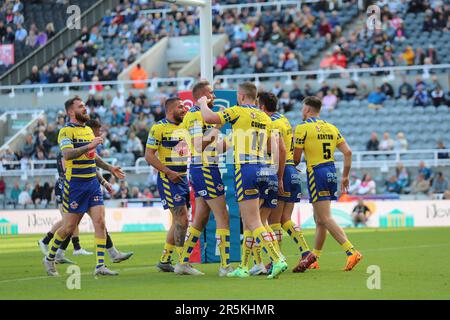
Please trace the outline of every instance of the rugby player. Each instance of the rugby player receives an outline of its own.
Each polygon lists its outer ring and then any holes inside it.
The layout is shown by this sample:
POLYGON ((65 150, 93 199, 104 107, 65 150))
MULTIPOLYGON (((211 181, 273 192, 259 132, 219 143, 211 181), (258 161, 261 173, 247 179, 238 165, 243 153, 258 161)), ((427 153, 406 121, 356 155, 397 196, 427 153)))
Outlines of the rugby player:
POLYGON ((307 167, 307 178, 310 200, 313 206, 316 225, 315 249, 309 254, 302 258, 298 265, 294 268, 294 272, 303 272, 320 257, 327 230, 341 246, 347 256, 347 261, 344 271, 351 271, 362 258, 361 253, 357 251, 347 237, 344 231, 331 216, 331 200, 337 200, 337 178, 334 160, 334 154, 336 147, 344 154, 344 167, 341 184, 341 192, 346 194, 349 184, 349 173, 351 168, 352 152, 345 140, 335 126, 320 119, 320 114, 322 103, 319 98, 311 96, 304 99, 302 112, 303 122, 295 128, 294 164, 299 165, 303 153, 307 167))
POLYGON ((199 101, 202 116, 205 122, 211 124, 221 124, 230 123, 232 127, 235 169, 235 194, 238 201, 244 229, 244 238, 242 249, 241 265, 226 276, 244 278, 249 276, 248 262, 254 240, 260 243, 263 249, 267 252, 274 263, 269 279, 276 278, 288 268, 280 252, 275 246, 272 237, 267 231, 261 221, 260 210, 260 205, 275 207, 277 199, 278 180, 277 173, 268 163, 267 154, 276 149, 276 144, 272 140, 272 120, 256 106, 257 90, 254 84, 247 82, 238 86, 238 105, 216 113, 208 107, 208 98, 204 96, 199 101))
MULTIPOLYGON (((186 131, 180 126, 186 113, 186 110, 181 99, 177 98, 170 98, 165 103, 165 108, 166 118, 153 125, 149 132, 146 148, 145 158, 149 165, 153 166, 158 172, 157 183, 162 202, 164 209, 169 209, 172 216, 172 224, 167 234, 163 253, 157 265, 158 270, 164 272, 174 272, 174 268, 172 264, 172 254, 175 248, 181 261, 182 253, 188 225, 188 210, 186 204, 190 195, 187 177, 187 156, 182 149, 175 151, 177 146, 186 137, 186 131)), ((197 272, 189 263, 184 268, 184 272, 194 274, 197 272)))

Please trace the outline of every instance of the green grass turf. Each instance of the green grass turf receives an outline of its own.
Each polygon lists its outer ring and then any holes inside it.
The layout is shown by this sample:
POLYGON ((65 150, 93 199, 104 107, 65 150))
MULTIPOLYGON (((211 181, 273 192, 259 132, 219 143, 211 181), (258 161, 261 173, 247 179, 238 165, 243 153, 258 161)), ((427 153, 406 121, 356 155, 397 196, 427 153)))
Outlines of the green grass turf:
MULTIPOLYGON (((295 274, 290 271, 297 261, 296 249, 292 241, 285 235, 283 245, 283 250, 289 265, 289 270, 275 280, 268 280, 263 276, 241 279, 219 278, 217 274, 218 264, 198 265, 199 269, 207 274, 201 277, 181 276, 156 271, 155 265, 160 255, 165 237, 165 233, 117 233, 112 235, 115 244, 122 251, 132 250, 136 253, 131 259, 120 264, 110 264, 111 269, 120 271, 119 277, 95 278, 92 274, 95 258, 91 256, 72 257, 70 244, 68 257, 78 262, 82 273, 81 290, 69 290, 66 286, 66 280, 69 275, 65 273, 67 265, 57 265, 61 277, 55 278, 47 277, 42 264, 42 256, 36 243, 40 236, 35 235, 23 236, 0 236, 0 299, 219 299, 395 299, 450 299, 450 228, 417 228, 413 229, 359 229, 347 230, 350 239, 364 255, 362 262, 351 272, 342 272, 346 257, 341 249, 329 235, 320 262, 321 270, 309 270, 303 274, 295 274), (381 270, 381 290, 368 290, 366 283, 369 276, 366 269, 371 265, 378 265, 381 270)), ((93 235, 81 234, 81 242, 87 250, 93 248, 93 235)), ((313 231, 306 231, 306 237, 309 243, 313 243, 313 231)))

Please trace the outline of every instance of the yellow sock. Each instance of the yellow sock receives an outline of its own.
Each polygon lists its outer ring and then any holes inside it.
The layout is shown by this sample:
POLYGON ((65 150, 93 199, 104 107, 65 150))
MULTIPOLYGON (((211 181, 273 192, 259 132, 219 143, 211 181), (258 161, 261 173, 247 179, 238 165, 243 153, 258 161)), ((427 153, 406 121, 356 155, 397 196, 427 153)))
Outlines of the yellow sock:
POLYGON ((312 252, 313 253, 318 257, 316 258, 320 258, 322 251, 322 250, 313 249, 312 252))
POLYGON ((275 232, 272 230, 271 226, 268 225, 264 227, 270 235, 272 240, 273 244, 277 250, 281 252, 280 246, 279 246, 275 232))
POLYGON ((175 251, 177 252, 178 256, 178 262, 180 262, 180 264, 182 260, 181 259, 183 251, 183 247, 175 247, 175 251))
POLYGON ((260 243, 259 245, 256 241, 253 245, 252 250, 252 252, 254 260, 254 264, 257 265, 261 263, 262 263, 261 248, 260 243))
POLYGON ((189 263, 189 259, 197 242, 199 239, 201 232, 193 227, 189 226, 187 231, 183 249, 181 254, 180 261, 181 264, 185 264, 189 263))
POLYGON ((167 243, 165 243, 165 244, 162 255, 160 259, 160 262, 165 263, 169 262, 172 254, 175 247, 174 245, 167 243))
POLYGON ((216 232, 216 239, 221 259, 221 267, 225 268, 229 266, 230 262, 230 230, 226 229, 217 229, 216 232))
POLYGON ((65 239, 61 238, 58 233, 59 232, 55 232, 54 236, 50 243, 49 244, 49 252, 48 250, 47 260, 51 261, 55 259, 55 256, 57 251, 60 247, 62 243, 65 239))
POLYGON ((273 239, 273 236, 267 232, 266 227, 262 226, 253 231, 253 236, 262 246, 264 250, 270 257, 273 262, 276 263, 280 262, 281 258, 281 254, 279 250, 275 247, 273 239))
POLYGON ((271 224, 270 226, 274 233, 275 233, 278 244, 281 250, 282 234, 283 236, 281 223, 277 223, 275 224, 271 224))
POLYGON ((349 240, 346 241, 346 242, 341 245, 342 249, 346 252, 347 256, 350 256, 354 254, 355 252, 355 250, 352 244, 351 244, 349 240))
POLYGON ((241 264, 239 265, 243 268, 248 269, 249 262, 249 258, 252 252, 252 249, 254 241, 251 230, 244 230, 242 248, 241 264))
POLYGON ((302 254, 309 251, 309 248, 304 237, 303 233, 300 228, 295 226, 295 223, 291 220, 290 220, 285 223, 284 223, 282 227, 294 241, 298 246, 298 248, 301 254, 302 254))
POLYGON ((106 238, 99 238, 95 237, 95 241, 96 257, 96 268, 98 268, 104 265, 105 263, 104 259, 106 248, 106 238))

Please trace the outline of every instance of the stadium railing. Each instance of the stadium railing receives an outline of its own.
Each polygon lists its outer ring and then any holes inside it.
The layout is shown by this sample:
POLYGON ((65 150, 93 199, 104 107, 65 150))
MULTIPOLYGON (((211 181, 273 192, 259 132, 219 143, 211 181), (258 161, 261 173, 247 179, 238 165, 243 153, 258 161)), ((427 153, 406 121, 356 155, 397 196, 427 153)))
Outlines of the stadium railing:
POLYGON ((224 88, 228 88, 230 80, 247 80, 254 79, 255 84, 258 86, 261 81, 260 78, 285 78, 286 80, 285 85, 292 85, 294 77, 309 76, 317 76, 317 81, 320 83, 326 80, 327 77, 331 75, 344 75, 349 76, 351 75, 353 80, 358 81, 361 74, 369 74, 374 77, 373 73, 385 72, 389 72, 387 78, 394 81, 396 73, 404 71, 408 72, 413 71, 418 71, 422 72, 422 77, 426 79, 430 78, 430 71, 435 70, 449 71, 445 69, 450 69, 450 64, 439 64, 435 65, 425 65, 403 66, 390 67, 368 68, 361 68, 339 69, 327 70, 323 69, 292 72, 257 73, 248 74, 218 75, 214 77, 214 81, 223 80, 222 87, 224 88))
MULTIPOLYGON (((450 166, 450 159, 439 159, 439 154, 446 153, 450 154, 450 149, 431 149, 427 150, 395 151, 369 151, 353 152, 353 166, 355 169, 368 168, 392 168, 397 166, 400 161, 406 167, 418 166, 420 161, 424 161, 429 165, 434 167, 443 166, 450 166)), ((0 176, 21 176, 25 174, 31 176, 43 176, 56 175, 56 160, 30 160, 21 166, 21 161, 6 161, 0 162, 0 176), (54 167, 52 168, 38 168, 41 166, 48 166, 54 167), (10 170, 8 166, 14 166, 10 170)), ((125 171, 136 174, 149 173, 153 173, 153 168, 147 165, 145 159, 142 157, 137 159, 134 166, 125 166, 121 168, 125 171)), ((336 152, 336 166, 341 169, 343 165, 342 156, 336 152)), ((115 157, 104 160, 114 165, 120 165, 115 157)), ((303 162, 300 167, 305 166, 303 162)))
MULTIPOLYGON (((262 8, 269 7, 276 7, 276 11, 280 11, 282 7, 294 7, 298 10, 301 10, 301 6, 304 4, 308 4, 317 3, 321 0, 304 0, 302 1, 277 1, 258 3, 236 4, 225 4, 227 5, 219 4, 218 7, 222 10, 229 10, 236 9, 239 14, 241 13, 242 9, 247 8, 256 8, 257 13, 261 13, 262 8)), ((169 13, 173 11, 170 9, 151 9, 149 10, 139 10, 140 14, 149 14, 160 13, 163 19, 169 13)), ((180 7, 178 11, 180 12, 184 12, 184 7, 180 7)), ((111 16, 115 16, 117 14, 113 13, 111 16)), ((213 10, 217 7, 213 6, 213 10)))
POLYGON ((9 91, 9 97, 14 98, 17 92, 36 92, 38 97, 44 95, 45 91, 59 89, 63 92, 64 95, 70 95, 70 90, 74 91, 87 90, 92 91, 92 94, 96 92, 95 87, 101 85, 104 87, 109 87, 117 88, 122 94, 126 90, 132 88, 134 84, 147 84, 148 86, 147 90, 150 92, 156 91, 159 86, 163 84, 177 83, 177 88, 180 90, 185 90, 191 87, 195 80, 193 77, 180 77, 176 78, 156 78, 145 80, 135 80, 113 81, 80 82, 74 83, 62 83, 40 84, 5 86, 0 86, 0 92, 9 91))

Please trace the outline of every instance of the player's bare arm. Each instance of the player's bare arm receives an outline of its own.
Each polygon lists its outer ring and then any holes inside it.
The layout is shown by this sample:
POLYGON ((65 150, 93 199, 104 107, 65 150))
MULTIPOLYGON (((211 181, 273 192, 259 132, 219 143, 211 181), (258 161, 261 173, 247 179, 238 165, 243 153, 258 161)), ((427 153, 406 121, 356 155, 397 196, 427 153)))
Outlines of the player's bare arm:
POLYGON ((201 110, 201 114, 205 122, 209 124, 221 124, 221 121, 219 115, 213 111, 208 107, 208 99, 204 96, 198 100, 198 102, 201 110))
POLYGON ((295 166, 299 166, 298 165, 301 161, 303 150, 303 148, 295 148, 294 151, 294 162, 295 166))
POLYGON ((67 160, 72 160, 80 157, 84 154, 94 149, 99 145, 103 143, 103 138, 101 137, 96 137, 87 145, 76 148, 66 148, 62 150, 62 154, 64 159, 67 160))
POLYGON ((104 186, 107 191, 111 194, 113 191, 112 186, 107 180, 103 178, 102 174, 98 171, 96 172, 97 178, 98 180, 101 185, 104 186))
POLYGON ((108 163, 102 159, 99 155, 96 155, 96 166, 104 170, 108 171, 114 175, 117 179, 123 179, 127 176, 119 166, 113 166, 108 163))
POLYGON ((344 141, 337 145, 337 148, 343 153, 344 157, 344 168, 342 176, 341 189, 342 193, 346 193, 348 192, 349 182, 349 175, 351 167, 352 161, 352 151, 348 145, 345 141, 344 141))
POLYGON ((168 167, 161 163, 156 154, 157 150, 153 149, 147 148, 145 155, 145 158, 148 164, 152 166, 159 171, 167 175, 168 179, 174 183, 177 183, 182 182, 182 175, 179 173, 169 169, 168 167))

